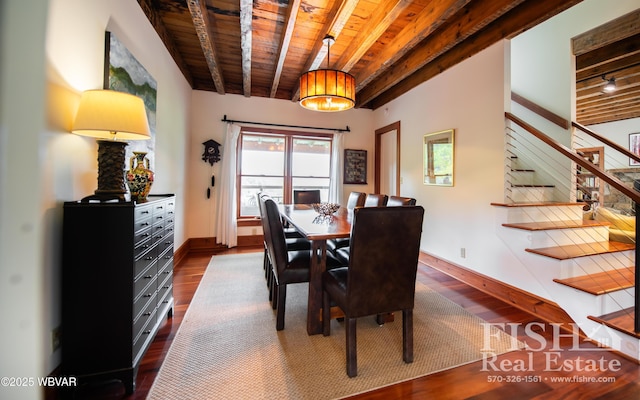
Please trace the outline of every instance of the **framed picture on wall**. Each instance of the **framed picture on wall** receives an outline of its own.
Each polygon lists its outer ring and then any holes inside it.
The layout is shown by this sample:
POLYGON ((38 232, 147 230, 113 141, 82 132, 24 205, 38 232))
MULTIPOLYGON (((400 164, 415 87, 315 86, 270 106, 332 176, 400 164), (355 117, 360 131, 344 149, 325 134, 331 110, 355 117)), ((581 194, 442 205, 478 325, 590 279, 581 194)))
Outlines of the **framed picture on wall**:
MULTIPOLYGON (((632 133, 630 134, 629 135, 629 149, 631 153, 638 155, 640 155, 640 133, 632 133)), ((640 166, 640 162, 637 161, 631 158, 629 158, 629 165, 632 166, 640 166)))
POLYGON ((425 185, 444 186, 454 186, 454 129, 447 130, 433 133, 425 134, 423 138, 423 168, 424 178, 423 182, 425 185))
POLYGON ((343 184, 367 184, 367 150, 361 150, 345 149, 344 154, 344 173, 343 184))

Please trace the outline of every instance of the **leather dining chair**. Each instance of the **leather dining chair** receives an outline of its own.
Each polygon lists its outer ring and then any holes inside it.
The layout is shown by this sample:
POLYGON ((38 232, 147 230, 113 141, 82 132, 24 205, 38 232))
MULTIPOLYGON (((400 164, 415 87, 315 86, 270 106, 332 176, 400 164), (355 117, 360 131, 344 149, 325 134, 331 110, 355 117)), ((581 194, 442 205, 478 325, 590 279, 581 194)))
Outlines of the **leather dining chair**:
POLYGON ((320 203, 321 201, 320 190, 294 190, 294 204, 307 204, 320 203))
MULTIPOLYGON (((257 195, 263 231, 264 256, 263 265, 265 272, 265 277, 269 291, 269 300, 273 301, 273 296, 275 289, 271 257, 269 251, 268 239, 270 238, 271 232, 266 213, 265 202, 269 196, 260 192, 257 195)), ((300 236, 290 237, 287 235, 285 229, 285 240, 287 251, 310 250, 311 246, 311 242, 307 239, 300 236)))
MULTIPOLYGON (((346 206, 348 210, 352 210, 358 207, 364 206, 366 194, 361 192, 351 192, 348 198, 346 206)), ((349 238, 339 238, 337 239, 332 239, 327 241, 327 249, 330 251, 335 252, 337 249, 349 246, 349 238)))
MULTIPOLYGON (((311 251, 307 250, 288 250, 287 243, 279 212, 278 206, 273 199, 265 196, 264 201, 265 213, 268 226, 267 246, 273 274, 273 281, 272 288, 273 292, 272 301, 272 305, 276 311, 276 330, 283 330, 285 325, 286 289, 289 284, 309 282, 310 276, 311 251)), ((336 259, 327 253, 327 268, 333 268, 339 265, 336 259)))
POLYGON ((424 210, 421 206, 407 206, 405 207, 388 207, 358 208, 354 210, 350 248, 350 257, 348 266, 327 270, 323 275, 323 335, 330 336, 330 307, 332 300, 344 312, 346 335, 346 352, 347 376, 352 377, 357 376, 357 357, 356 324, 357 318, 402 310, 403 348, 403 361, 410 364, 413 360, 413 312, 415 293, 415 285, 424 210))
POLYGON ((364 207, 379 207, 384 206, 386 205, 388 200, 388 196, 384 194, 373 194, 369 193, 371 194, 367 194, 365 200, 364 207))
POLYGON ((395 206, 401 206, 416 205, 416 200, 415 198, 396 196, 389 196, 386 206, 390 207, 395 206))

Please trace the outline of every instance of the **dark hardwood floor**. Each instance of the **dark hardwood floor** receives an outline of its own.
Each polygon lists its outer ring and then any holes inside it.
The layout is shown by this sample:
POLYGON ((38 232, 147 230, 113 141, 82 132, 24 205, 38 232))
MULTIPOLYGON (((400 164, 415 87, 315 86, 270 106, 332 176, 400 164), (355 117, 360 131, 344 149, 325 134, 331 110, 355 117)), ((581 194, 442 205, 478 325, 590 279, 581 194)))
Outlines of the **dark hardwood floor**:
MULTIPOLYGON (((418 272, 418 280, 487 322, 504 325, 505 329, 530 346, 531 350, 514 351, 497 357, 492 363, 476 362, 352 397, 354 399, 522 399, 640 399, 640 367, 637 363, 583 341, 575 344, 573 335, 565 333, 561 335, 554 334, 551 326, 512 306, 464 284, 421 263, 418 272), (556 345, 553 339, 559 339, 556 345)), ((80 399, 144 399, 147 395, 213 253, 191 253, 175 268, 174 283, 175 304, 173 316, 162 327, 140 365, 134 394, 126 397, 121 383, 113 382, 99 386, 80 388, 74 397, 80 399)), ((224 253, 238 253, 261 250, 261 248, 224 250, 224 253)), ((48 400, 60 398, 59 394, 47 393, 48 400)))

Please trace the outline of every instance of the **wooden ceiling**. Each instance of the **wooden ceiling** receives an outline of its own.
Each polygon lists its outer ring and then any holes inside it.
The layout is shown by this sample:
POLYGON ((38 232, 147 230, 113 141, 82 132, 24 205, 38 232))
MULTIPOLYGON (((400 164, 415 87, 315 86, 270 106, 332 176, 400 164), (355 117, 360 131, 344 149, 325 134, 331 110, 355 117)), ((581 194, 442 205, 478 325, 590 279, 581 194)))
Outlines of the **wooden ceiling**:
POLYGON ((253 0, 138 0, 138 2, 193 89, 296 101, 299 95, 298 78, 305 71, 327 67, 327 50, 321 41, 327 33, 337 38, 330 50, 330 68, 343 70, 355 76, 357 84, 356 107, 378 108, 423 82, 503 39, 512 37, 581 2, 580 0, 253 0))
POLYGON ((573 39, 572 43, 574 55, 576 55, 576 120, 583 125, 588 125, 634 118, 640 118, 640 9, 591 30, 573 39), (605 83, 611 78, 615 78, 617 88, 615 92, 607 93, 603 90, 605 83))

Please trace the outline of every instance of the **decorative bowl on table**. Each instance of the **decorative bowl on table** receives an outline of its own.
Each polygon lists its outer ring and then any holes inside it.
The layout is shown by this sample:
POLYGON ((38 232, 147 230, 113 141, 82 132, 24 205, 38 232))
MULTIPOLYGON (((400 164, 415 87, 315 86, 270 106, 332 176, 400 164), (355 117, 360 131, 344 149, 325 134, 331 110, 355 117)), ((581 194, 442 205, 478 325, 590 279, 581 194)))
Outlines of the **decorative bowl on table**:
POLYGON ((340 207, 340 205, 336 203, 313 203, 312 206, 315 211, 321 215, 325 216, 329 216, 335 213, 340 207))

